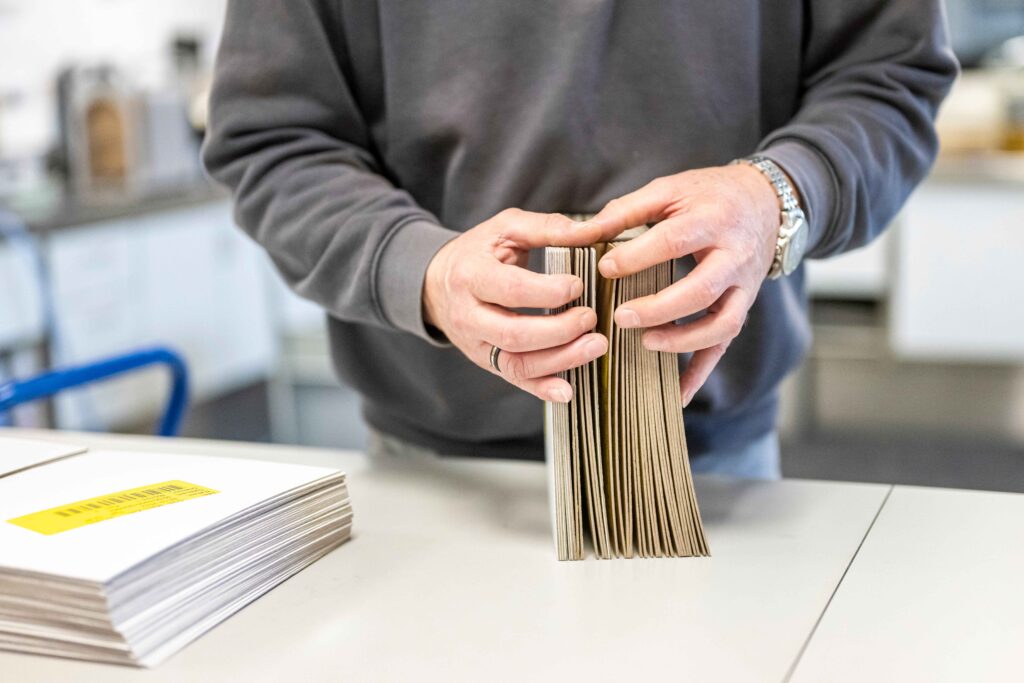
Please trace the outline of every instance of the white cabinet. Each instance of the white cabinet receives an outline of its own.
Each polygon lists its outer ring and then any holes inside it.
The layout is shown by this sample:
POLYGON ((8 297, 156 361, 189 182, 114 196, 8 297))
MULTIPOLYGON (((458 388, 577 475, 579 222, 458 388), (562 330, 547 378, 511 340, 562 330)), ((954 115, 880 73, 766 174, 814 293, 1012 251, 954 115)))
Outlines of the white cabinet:
MULTIPOLYGON (((47 253, 56 322, 52 344, 52 359, 55 365, 62 366, 92 361, 139 346, 144 334, 140 312, 144 267, 138 256, 139 235, 131 222, 123 221, 68 230, 57 234, 48 242, 47 253)), ((137 375, 83 391, 63 393, 56 401, 56 418, 58 427, 74 429, 96 429, 157 411, 163 385, 143 376, 137 375)))
MULTIPOLYGON (((262 252, 233 226, 227 201, 58 231, 50 238, 47 249, 58 325, 53 351, 55 365, 78 364, 156 344, 172 346, 184 355, 191 372, 193 400, 206 399, 267 378, 271 374, 277 350, 267 295, 268 267, 262 252)), ((167 393, 165 373, 155 370, 63 395, 57 401, 57 421, 61 428, 106 428, 145 419, 159 412, 167 393)))
POLYGON ((0 240, 0 350, 29 345, 40 340, 44 332, 44 317, 42 301, 38 284, 38 274, 34 263, 35 259, 27 244, 24 245, 0 240))
POLYGON ((812 297, 839 300, 882 300, 888 296, 891 284, 892 243, 898 226, 894 225, 867 246, 824 260, 809 259, 806 263, 808 292, 812 297))
POLYGON ((895 352, 905 358, 981 362, 1024 362, 1024 184, 933 180, 926 182, 912 197, 904 210, 898 237, 898 258, 891 309, 891 344, 895 352))
POLYGON ((275 351, 267 281, 269 267, 263 253, 232 224, 228 204, 218 204, 150 217, 142 234, 141 255, 146 267, 146 300, 144 326, 149 337, 175 345, 187 355, 194 377, 194 394, 201 398, 241 387, 267 377, 272 367, 275 351))

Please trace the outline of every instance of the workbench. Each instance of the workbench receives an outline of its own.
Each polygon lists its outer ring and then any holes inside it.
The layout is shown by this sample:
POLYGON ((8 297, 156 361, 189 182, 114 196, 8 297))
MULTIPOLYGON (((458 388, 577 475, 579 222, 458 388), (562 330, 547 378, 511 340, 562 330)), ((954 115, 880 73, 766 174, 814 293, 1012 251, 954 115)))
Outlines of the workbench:
POLYGON ((93 447, 221 455, 339 467, 348 473, 355 517, 352 540, 241 611, 152 671, 0 652, 0 680, 20 682, 221 681, 442 681, 641 680, 647 676, 693 681, 1004 680, 1018 675, 1019 645, 1024 642, 1024 549, 1024 496, 881 485, 808 481, 748 482, 698 476, 697 491, 713 555, 709 558, 558 562, 552 545, 544 469, 535 463, 462 459, 370 459, 361 453, 282 446, 3 429, 10 436, 63 439, 93 447))

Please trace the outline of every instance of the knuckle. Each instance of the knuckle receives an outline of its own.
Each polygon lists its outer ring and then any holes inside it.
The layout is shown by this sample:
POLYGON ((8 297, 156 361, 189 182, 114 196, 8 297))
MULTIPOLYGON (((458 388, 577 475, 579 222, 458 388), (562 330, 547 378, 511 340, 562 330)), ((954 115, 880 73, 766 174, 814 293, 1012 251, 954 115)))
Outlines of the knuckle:
POLYGON ((691 216, 696 236, 702 236, 709 242, 717 244, 725 240, 731 234, 732 224, 727 217, 724 209, 716 205, 707 206, 703 205, 693 210, 691 216))
POLYGON ((653 180, 647 185, 646 189, 663 203, 668 204, 679 198, 680 191, 676 179, 670 176, 662 176, 653 180))
POLYGON ((512 305, 519 300, 523 293, 523 285, 521 279, 514 277, 508 277, 501 283, 501 289, 505 299, 512 305))
POLYGON ((715 214, 719 221, 731 225, 737 223, 741 216, 741 212, 738 206, 734 202, 724 201, 715 204, 715 214))
POLYGON ((717 278, 706 277, 699 280, 695 285, 695 295, 699 303, 705 308, 711 305, 721 296, 722 289, 717 278))
POLYGON ((742 242, 740 246, 740 259, 739 264, 745 264, 757 261, 758 259, 758 251, 755 244, 751 241, 747 240, 742 242))
POLYGON ((662 232, 661 240, 663 248, 666 254, 673 258, 683 257, 689 253, 687 236, 681 230, 675 229, 667 229, 662 232))
POLYGON ((593 308, 584 308, 581 312, 576 315, 574 326, 569 326, 569 331, 573 332, 577 336, 591 330, 596 326, 598 321, 596 313, 593 308))
POLYGON ((726 235, 723 244, 732 256, 733 266, 739 269, 755 257, 757 252, 756 245, 753 240, 746 239, 740 232, 730 235, 726 235))
POLYGON ((746 317, 735 313, 724 313, 720 315, 720 321, 723 329, 728 340, 735 338, 741 332, 746 317))
POLYGON ((466 289, 470 284, 472 278, 470 274, 470 270, 464 266, 457 265, 447 272, 446 279, 450 287, 454 289, 466 289))
POLYGON ((467 325, 470 326, 477 335, 482 337, 484 332, 491 324, 488 309, 483 305, 474 305, 467 310, 464 319, 467 325))
POLYGON ((560 214, 553 213, 551 214, 545 214, 542 220, 542 227, 546 232, 551 233, 559 231, 566 226, 569 221, 568 218, 560 214))
POLYGON ((449 316, 450 323, 455 328, 463 331, 470 326, 471 314, 467 313, 462 306, 453 306, 450 311, 449 316))
POLYGON ((715 242, 715 238, 717 234, 716 224, 713 220, 709 220, 702 217, 696 217, 694 221, 690 224, 690 231, 695 241, 700 244, 710 244, 715 242))
POLYGON ((670 178, 666 176, 662 176, 653 179, 646 184, 645 188, 648 189, 661 192, 669 190, 672 184, 672 182, 670 178))
POLYGON ((501 349, 514 350, 518 349, 522 346, 523 336, 520 326, 514 322, 510 321, 504 324, 500 330, 498 344, 501 349))
POLYGON ((514 381, 522 381, 531 377, 531 370, 530 363, 521 355, 510 355, 506 361, 505 374, 514 381))
POLYGON ((625 203, 622 197, 616 197, 607 202, 603 207, 603 211, 608 211, 614 213, 619 211, 625 208, 625 203))
POLYGON ((523 212, 521 209, 514 207, 509 207, 499 212, 496 217, 503 221, 507 221, 514 220, 520 217, 523 212))

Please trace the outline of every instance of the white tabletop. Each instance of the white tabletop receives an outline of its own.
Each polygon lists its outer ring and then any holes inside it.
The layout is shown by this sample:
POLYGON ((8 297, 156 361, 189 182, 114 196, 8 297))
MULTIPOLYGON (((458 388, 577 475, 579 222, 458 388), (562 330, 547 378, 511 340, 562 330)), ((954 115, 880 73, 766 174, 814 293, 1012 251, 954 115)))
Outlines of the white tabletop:
POLYGON ((294 448, 74 434, 85 445, 235 455, 340 466, 349 473, 355 516, 354 539, 262 598, 154 670, 145 671, 0 652, 0 679, 31 683, 35 681, 188 681, 455 680, 620 679, 661 673, 670 680, 781 681, 792 666, 884 500, 889 486, 799 481, 744 483, 698 477, 698 492, 713 554, 712 558, 557 562, 551 540, 543 467, 529 463, 459 460, 374 461, 356 453, 294 448))
POLYGON ((794 681, 820 682, 869 681, 1021 681, 1024 674, 1024 495, 896 486, 836 594, 795 671, 794 681))

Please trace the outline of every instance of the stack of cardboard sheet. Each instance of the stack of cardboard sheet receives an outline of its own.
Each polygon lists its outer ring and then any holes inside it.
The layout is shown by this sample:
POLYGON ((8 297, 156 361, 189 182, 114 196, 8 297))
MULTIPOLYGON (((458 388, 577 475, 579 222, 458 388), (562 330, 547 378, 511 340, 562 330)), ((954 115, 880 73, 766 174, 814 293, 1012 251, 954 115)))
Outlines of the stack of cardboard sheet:
POLYGON ((546 249, 546 272, 579 276, 585 285, 580 300, 569 304, 595 308, 599 330, 610 340, 606 356, 562 374, 574 390, 570 404, 546 404, 546 446, 554 533, 559 560, 584 559, 586 539, 598 558, 707 556, 709 551, 693 485, 684 432, 677 355, 647 350, 641 342, 642 329, 620 329, 614 322, 614 312, 622 303, 659 292, 672 283, 672 262, 666 262, 621 279, 603 279, 596 265, 603 254, 616 246, 614 242, 579 248, 554 247, 546 249))
POLYGON ((130 665, 154 665, 349 538, 352 516, 344 473, 330 469, 241 459, 94 450, 0 437, 0 648, 130 665))

